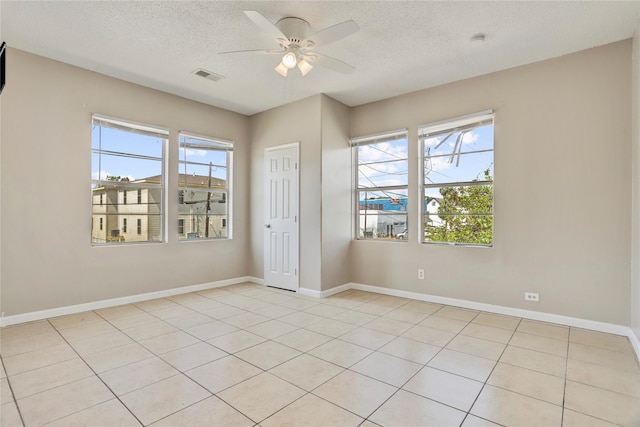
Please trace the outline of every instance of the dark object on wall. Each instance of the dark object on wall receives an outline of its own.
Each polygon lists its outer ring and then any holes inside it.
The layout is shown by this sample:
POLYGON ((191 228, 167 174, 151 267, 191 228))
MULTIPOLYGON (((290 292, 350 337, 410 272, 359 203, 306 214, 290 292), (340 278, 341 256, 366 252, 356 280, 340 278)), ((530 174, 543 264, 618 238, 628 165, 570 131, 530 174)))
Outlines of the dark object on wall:
POLYGON ((2 91, 5 85, 6 73, 6 42, 3 42, 1 46, 0 47, 0 93, 2 93, 2 91))

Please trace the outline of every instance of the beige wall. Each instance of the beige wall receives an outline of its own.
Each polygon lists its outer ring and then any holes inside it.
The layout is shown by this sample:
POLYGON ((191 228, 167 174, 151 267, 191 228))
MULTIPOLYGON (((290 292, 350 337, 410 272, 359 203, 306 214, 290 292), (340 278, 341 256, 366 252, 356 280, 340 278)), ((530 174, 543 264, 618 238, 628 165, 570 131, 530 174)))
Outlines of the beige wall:
POLYGON ((631 265, 632 269, 631 288, 631 326, 639 340, 640 338, 640 20, 633 38, 632 67, 633 71, 632 84, 632 126, 633 130, 632 139, 632 166, 633 170, 632 189, 633 192, 632 197, 633 202, 632 217, 632 252, 631 265))
POLYGON ((2 237, 1 312, 10 315, 149 292, 243 276, 247 270, 247 259, 239 254, 248 252, 248 117, 131 84, 10 48, 7 59, 8 81, 2 94, 1 233, 2 237), (168 174, 168 242, 164 244, 145 244, 114 247, 90 247, 91 195, 90 188, 91 158, 90 153, 92 112, 170 128, 168 174), (179 129, 236 141, 234 159, 234 239, 230 241, 178 242, 177 227, 177 134, 179 129))
POLYGON ((321 230, 320 225, 321 217, 320 200, 321 186, 321 165, 319 160, 321 155, 321 135, 320 128, 321 94, 303 100, 270 110, 250 117, 251 157, 251 183, 250 188, 251 208, 251 264, 249 272, 251 276, 263 278, 263 255, 264 215, 263 211, 264 153, 265 148, 296 142, 300 142, 299 189, 299 243, 299 287, 320 291, 321 287, 321 230))
POLYGON ((339 102, 327 96, 322 96, 321 122, 322 144, 322 175, 321 179, 322 191, 322 201, 321 205, 322 213, 321 223, 322 233, 322 291, 350 282, 350 266, 349 251, 352 235, 351 207, 352 193, 351 151, 348 144, 350 119, 350 109, 339 102))
POLYGON ((8 66, 11 78, 1 96, 2 122, 1 134, 1 310, 10 315, 249 275, 263 278, 263 161, 265 148, 300 141, 300 287, 321 291, 350 281, 391 288, 622 324, 633 322, 637 334, 640 328, 640 222, 640 186, 634 186, 634 227, 632 235, 632 181, 637 184, 640 174, 639 29, 632 44, 627 41, 350 109, 323 94, 247 117, 10 49, 8 66), (346 138, 406 127, 410 129, 409 194, 418 194, 416 125, 487 109, 496 110, 495 246, 491 248, 449 247, 417 244, 417 212, 409 211, 409 242, 352 241, 351 155, 346 138), (167 243, 95 248, 90 247, 91 210, 89 181, 91 116, 93 112, 170 128, 168 224, 177 224, 177 158, 177 131, 182 130, 234 140, 233 241, 178 242, 177 227, 170 226, 167 243), (524 303, 523 292, 540 292, 540 303, 524 303), (424 281, 416 280, 418 267, 428 271, 424 281), (630 115, 632 84, 635 109, 630 115))
POLYGON ((418 219, 414 208, 409 212, 409 242, 355 241, 351 247, 352 281, 371 285, 621 324, 629 324, 631 189, 631 126, 629 108, 631 101, 631 41, 623 41, 615 44, 353 108, 351 112, 351 135, 356 136, 407 127, 410 131, 409 194, 417 194, 417 153, 416 126, 422 124, 493 108, 495 112, 495 228, 493 248, 455 247, 419 244, 416 240, 418 219), (524 291, 540 293, 540 303, 524 303, 524 291), (417 280, 417 268, 426 269, 426 280, 417 280))

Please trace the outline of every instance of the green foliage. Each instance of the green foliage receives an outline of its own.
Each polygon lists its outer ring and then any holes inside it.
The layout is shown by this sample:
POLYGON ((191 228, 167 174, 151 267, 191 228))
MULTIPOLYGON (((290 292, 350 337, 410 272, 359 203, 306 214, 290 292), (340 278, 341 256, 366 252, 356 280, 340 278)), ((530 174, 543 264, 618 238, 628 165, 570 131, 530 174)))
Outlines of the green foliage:
POLYGON ((107 181, 122 182, 128 182, 130 181, 128 177, 114 176, 107 176, 106 179, 107 181))
MULTIPOLYGON (((439 242, 450 242, 472 244, 492 244, 493 215, 493 185, 475 185, 466 187, 444 187, 440 189, 441 199, 438 214, 443 225, 433 226, 428 221, 425 225, 425 238, 430 241, 439 242)), ((488 168, 484 173, 484 180, 492 181, 488 168)))

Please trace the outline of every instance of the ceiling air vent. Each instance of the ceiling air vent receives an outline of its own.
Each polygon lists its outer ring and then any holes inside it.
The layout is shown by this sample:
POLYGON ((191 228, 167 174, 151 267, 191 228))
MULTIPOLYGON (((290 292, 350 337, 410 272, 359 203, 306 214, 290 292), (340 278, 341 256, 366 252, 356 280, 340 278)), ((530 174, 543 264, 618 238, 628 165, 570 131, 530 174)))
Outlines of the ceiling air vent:
POLYGON ((211 80, 215 82, 223 78, 223 76, 214 73, 203 69, 197 69, 192 73, 194 74, 201 77, 211 80))

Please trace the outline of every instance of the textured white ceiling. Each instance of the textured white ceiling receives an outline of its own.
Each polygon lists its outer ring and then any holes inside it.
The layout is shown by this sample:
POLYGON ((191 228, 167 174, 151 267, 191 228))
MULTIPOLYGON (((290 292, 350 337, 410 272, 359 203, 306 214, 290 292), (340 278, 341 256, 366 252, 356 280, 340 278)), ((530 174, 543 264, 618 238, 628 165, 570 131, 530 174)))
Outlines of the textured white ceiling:
POLYGON ((631 37, 640 17, 640 1, 612 2, 473 1, 469 2, 396 1, 113 1, 1 1, 0 6, 0 36, 9 46, 129 81, 244 114, 252 114, 323 92, 351 107, 413 91, 538 61, 621 40, 631 37), (273 70, 281 58, 273 55, 247 56, 216 55, 222 51, 279 47, 276 42, 264 36, 244 14, 243 10, 257 10, 273 23, 284 17, 295 16, 308 20, 313 32, 349 19, 355 20, 361 29, 358 33, 316 50, 352 64, 357 69, 352 75, 343 75, 317 66, 304 78, 296 71, 285 79, 273 70), (196 68, 203 68, 226 77, 216 83, 191 74, 196 68), (486 33, 486 42, 479 44, 470 43, 470 37, 477 33, 486 33))

